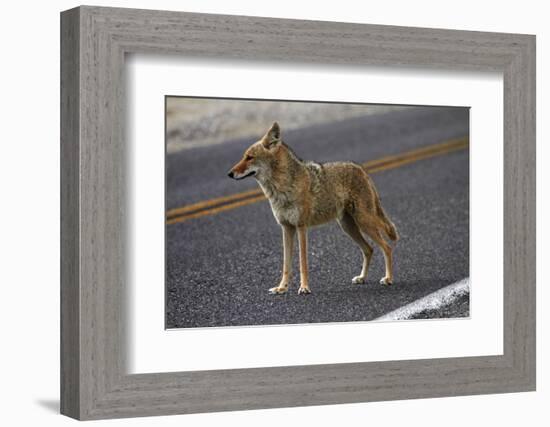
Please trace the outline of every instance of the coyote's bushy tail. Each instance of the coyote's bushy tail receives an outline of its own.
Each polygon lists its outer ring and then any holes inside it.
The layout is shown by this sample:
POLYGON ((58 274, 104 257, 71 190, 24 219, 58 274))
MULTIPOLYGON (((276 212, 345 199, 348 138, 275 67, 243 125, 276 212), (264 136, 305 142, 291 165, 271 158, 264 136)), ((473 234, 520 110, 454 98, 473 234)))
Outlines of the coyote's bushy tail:
POLYGON ((381 218, 385 226, 385 231, 390 240, 395 241, 399 240, 399 235, 395 226, 391 220, 389 219, 381 205, 379 198, 377 196, 376 201, 376 208, 378 216, 381 218))

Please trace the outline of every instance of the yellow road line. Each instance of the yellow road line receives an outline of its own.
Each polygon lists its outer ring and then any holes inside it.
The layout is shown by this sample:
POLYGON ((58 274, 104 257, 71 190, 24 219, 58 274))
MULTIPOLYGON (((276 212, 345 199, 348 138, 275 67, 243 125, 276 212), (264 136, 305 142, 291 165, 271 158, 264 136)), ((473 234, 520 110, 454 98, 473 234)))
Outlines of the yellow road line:
POLYGON ((368 173, 373 173, 398 167, 414 162, 432 157, 457 151, 468 147, 468 138, 462 138, 464 139, 455 140, 445 143, 430 147, 424 147, 427 149, 420 149, 405 153, 401 155, 396 155, 390 160, 383 162, 379 161, 375 161, 370 164, 367 163, 363 165, 368 173))
MULTIPOLYGON (((167 213, 167 224, 173 224, 200 217, 210 215, 244 206, 264 200, 265 197, 260 189, 254 189, 243 192, 211 199, 193 204, 169 210, 167 213)), ((468 137, 457 139, 419 148, 400 154, 387 156, 382 158, 363 163, 363 165, 368 173, 374 173, 399 167, 410 163, 459 150, 467 148, 469 143, 468 137)))
POLYGON ((182 214, 213 206, 223 203, 240 199, 248 197, 255 196, 262 194, 261 188, 251 190, 226 196, 219 197, 200 202, 193 204, 172 209, 167 212, 167 218, 173 218, 182 214))
POLYGON ((175 217, 166 221, 167 224, 172 224, 207 215, 211 215, 228 210, 233 209, 260 201, 265 200, 265 196, 263 194, 261 195, 232 203, 223 205, 212 209, 203 210, 179 217, 175 217))

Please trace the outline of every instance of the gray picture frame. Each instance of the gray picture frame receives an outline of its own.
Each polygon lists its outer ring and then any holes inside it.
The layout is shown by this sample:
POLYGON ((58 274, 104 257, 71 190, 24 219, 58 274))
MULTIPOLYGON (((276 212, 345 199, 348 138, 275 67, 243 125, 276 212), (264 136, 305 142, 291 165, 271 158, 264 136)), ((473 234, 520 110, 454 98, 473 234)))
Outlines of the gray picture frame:
POLYGON ((82 420, 312 405, 527 391, 535 388, 535 35, 526 35, 217 15, 83 6, 61 13, 61 413, 82 420), (143 374, 126 373, 126 279, 127 275, 126 173, 124 60, 127 53, 173 54, 185 56, 327 64, 346 66, 381 65, 396 67, 423 67, 453 70, 486 70, 504 73, 504 260, 503 355, 491 356, 225 370, 143 374))

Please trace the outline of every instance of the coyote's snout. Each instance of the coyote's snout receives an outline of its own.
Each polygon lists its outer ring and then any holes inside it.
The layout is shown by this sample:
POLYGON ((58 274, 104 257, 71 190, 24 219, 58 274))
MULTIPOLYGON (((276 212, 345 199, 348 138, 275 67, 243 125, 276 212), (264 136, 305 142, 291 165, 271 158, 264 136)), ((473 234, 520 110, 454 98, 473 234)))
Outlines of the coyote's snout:
POLYGON ((385 239, 398 240, 397 230, 382 208, 378 194, 371 179, 362 166, 349 162, 335 162, 320 164, 301 160, 282 140, 279 125, 275 122, 263 137, 247 149, 242 158, 228 173, 229 177, 237 180, 252 176, 256 179, 270 203, 273 213, 283 232, 283 271, 279 285, 270 289, 271 293, 283 293, 288 290, 292 261, 292 255, 296 231, 298 235, 300 258, 300 287, 298 293, 310 294, 307 261, 307 228, 336 220, 344 231, 357 243, 363 253, 363 263, 360 275, 353 278, 352 282, 357 284, 365 282, 373 249, 365 239, 364 234, 374 241, 384 253, 386 274, 379 282, 388 286, 393 282, 392 269, 392 247, 385 239))

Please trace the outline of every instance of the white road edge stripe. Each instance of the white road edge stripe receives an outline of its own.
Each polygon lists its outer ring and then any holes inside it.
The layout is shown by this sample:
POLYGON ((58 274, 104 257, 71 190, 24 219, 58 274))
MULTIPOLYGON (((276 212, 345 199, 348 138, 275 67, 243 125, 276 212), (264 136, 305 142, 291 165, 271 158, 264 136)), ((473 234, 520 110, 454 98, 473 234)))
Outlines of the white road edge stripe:
POLYGON ((441 307, 449 304, 461 296, 469 293, 470 289, 470 279, 468 277, 445 287, 426 296, 377 318, 373 321, 383 321, 406 320, 411 318, 415 315, 425 310, 437 309, 441 307))

